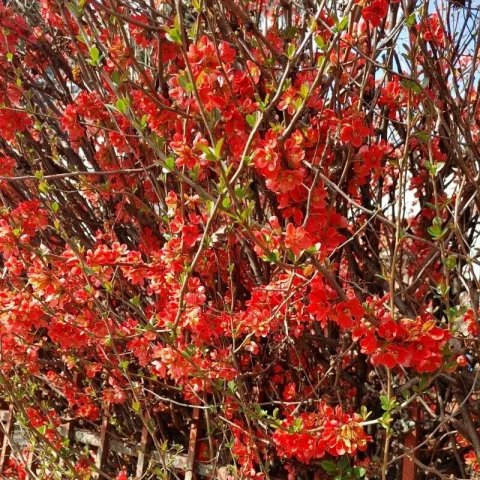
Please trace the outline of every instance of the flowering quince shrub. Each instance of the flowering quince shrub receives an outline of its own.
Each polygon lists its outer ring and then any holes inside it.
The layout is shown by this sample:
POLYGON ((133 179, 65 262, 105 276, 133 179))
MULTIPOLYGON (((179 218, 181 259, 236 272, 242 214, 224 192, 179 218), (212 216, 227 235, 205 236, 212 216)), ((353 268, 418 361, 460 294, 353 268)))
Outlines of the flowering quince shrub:
POLYGON ((479 319, 480 109, 478 93, 480 11, 469 1, 327 0, 318 1, 188 0, 33 0, 7 0, 0 7, 0 395, 5 405, 12 405, 24 442, 14 443, 0 476, 15 479, 139 479, 136 460, 112 449, 99 464, 96 450, 71 440, 74 429, 106 433, 135 449, 148 435, 148 449, 155 452, 141 478, 191 478, 199 464, 209 468, 211 478, 246 479, 300 478, 377 479, 478 478, 480 451, 479 319), (184 455, 185 469, 175 469, 174 455, 184 455))

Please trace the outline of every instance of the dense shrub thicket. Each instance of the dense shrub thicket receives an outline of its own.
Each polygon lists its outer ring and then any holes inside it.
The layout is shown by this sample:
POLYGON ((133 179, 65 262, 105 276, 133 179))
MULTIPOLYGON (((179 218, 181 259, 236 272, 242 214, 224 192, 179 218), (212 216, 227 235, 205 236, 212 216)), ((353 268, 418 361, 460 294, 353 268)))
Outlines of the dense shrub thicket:
POLYGON ((4 0, 0 8, 0 394, 13 408, 27 448, 14 447, 1 477, 50 479, 135 478, 134 461, 112 450, 98 473, 93 452, 67 439, 61 424, 98 432, 104 418, 112 437, 135 446, 146 426, 159 462, 151 461, 143 478, 177 478, 185 474, 172 467, 171 454, 187 454, 187 479, 194 464, 205 462, 217 478, 451 479, 474 478, 479 471, 480 427, 478 368, 480 153, 479 61, 480 15, 475 2, 447 0, 35 0, 4 0))

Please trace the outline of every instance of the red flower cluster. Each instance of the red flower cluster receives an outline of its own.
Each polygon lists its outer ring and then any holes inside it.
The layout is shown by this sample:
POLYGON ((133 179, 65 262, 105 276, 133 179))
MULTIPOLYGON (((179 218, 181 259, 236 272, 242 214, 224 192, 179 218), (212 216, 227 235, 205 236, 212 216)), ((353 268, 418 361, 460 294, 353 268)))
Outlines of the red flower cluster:
POLYGON ((475 452, 476 451, 471 450, 465 454, 464 457, 466 465, 470 467, 473 472, 478 473, 480 472, 480 467, 479 460, 475 452))
POLYGON ((0 136, 4 138, 6 141, 10 142, 14 141, 17 134, 20 133, 25 132, 33 123, 29 115, 22 111, 18 111, 14 109, 9 109, 4 107, 0 109, 0 136))
POLYGON ((438 327, 429 315, 423 315, 414 320, 406 318, 396 321, 386 316, 380 320, 380 324, 376 328, 372 325, 368 326, 366 322, 354 329, 354 338, 360 341, 362 352, 370 356, 373 365, 383 365, 391 369, 399 365, 408 368, 412 368, 419 372, 432 372, 440 368, 444 360, 443 349, 451 335, 447 329, 438 327))
POLYGON ((373 27, 379 27, 382 21, 386 18, 388 11, 389 5, 387 0, 373 0, 372 2, 362 8, 362 17, 373 27))
POLYGON ((321 403, 316 413, 309 413, 305 412, 296 417, 292 416, 287 417, 276 430, 273 436, 273 440, 280 455, 289 458, 294 458, 301 462, 305 463, 322 458, 327 454, 335 457, 347 454, 354 455, 357 451, 364 451, 371 438, 364 431, 361 425, 361 417, 344 413, 340 407, 333 408, 321 403))

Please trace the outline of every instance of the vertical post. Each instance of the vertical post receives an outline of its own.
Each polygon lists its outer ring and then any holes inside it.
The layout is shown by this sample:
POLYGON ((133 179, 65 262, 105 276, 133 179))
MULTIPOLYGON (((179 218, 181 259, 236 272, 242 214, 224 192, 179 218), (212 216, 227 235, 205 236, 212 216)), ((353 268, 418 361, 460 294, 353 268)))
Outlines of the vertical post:
POLYGON ((184 480, 193 480, 193 472, 195 459, 196 447, 198 432, 198 425, 200 413, 200 409, 196 406, 193 410, 192 419, 190 429, 189 444, 187 456, 187 462, 185 475, 184 480))
POLYGON ((93 476, 94 479, 99 478, 100 474, 105 463, 106 458, 108 453, 108 437, 109 421, 108 414, 104 412, 102 419, 100 432, 99 439, 99 443, 95 463, 96 471, 93 476))
POLYGON ((414 405, 412 404, 409 411, 410 413, 410 417, 415 421, 415 426, 413 429, 406 433, 404 440, 404 447, 406 455, 403 457, 402 468, 402 480, 411 480, 416 478, 416 465, 414 461, 415 455, 415 450, 417 443, 417 431, 419 427, 419 409, 418 405, 414 405))
POLYGON ((8 409, 1 412, 1 417, 2 427, 0 433, 1 450, 0 455, 0 478, 4 468, 6 462, 10 455, 11 448, 9 438, 12 436, 14 428, 14 417, 13 404, 11 404, 8 409))
POLYGON ((34 466, 34 462, 35 450, 32 445, 32 447, 29 451, 27 459, 26 471, 27 471, 26 479, 24 480, 29 480, 37 477, 32 475, 34 466))
MULTIPOLYGON (((76 422, 72 418, 66 425, 62 425, 59 430, 62 435, 65 435, 68 440, 68 445, 71 449, 75 440, 75 426, 76 422)), ((80 377, 78 373, 79 372, 75 372, 73 376, 73 382, 76 388, 80 386, 80 377)), ((59 460, 63 466, 65 464, 64 459, 59 460)))
MULTIPOLYGON (((145 424, 142 429, 140 447, 137 459, 136 476, 134 477, 138 480, 140 480, 145 473, 147 448, 150 438, 148 428, 145 424)), ((150 419, 150 417, 147 413, 146 418, 148 422, 150 419)))
POLYGON ((145 397, 144 408, 144 413, 139 415, 142 420, 143 425, 141 434, 140 443, 140 447, 138 451, 136 470, 134 479, 139 480, 141 479, 145 473, 147 467, 146 463, 147 457, 147 452, 150 446, 152 438, 150 434, 150 423, 152 422, 152 418, 150 414, 150 409, 149 409, 151 397, 151 393, 147 393, 145 397))

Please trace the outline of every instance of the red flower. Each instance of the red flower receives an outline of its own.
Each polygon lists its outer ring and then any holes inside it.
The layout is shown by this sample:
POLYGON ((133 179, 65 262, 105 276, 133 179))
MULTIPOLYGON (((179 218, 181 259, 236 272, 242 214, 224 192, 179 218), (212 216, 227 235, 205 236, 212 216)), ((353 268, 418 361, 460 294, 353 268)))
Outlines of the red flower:
POLYGON ((360 341, 361 351, 363 354, 370 355, 376 352, 376 351, 378 347, 378 342, 374 334, 374 333, 369 331, 365 335, 360 341))
POLYGON ((128 475, 126 469, 122 469, 118 475, 117 474, 116 480, 128 480, 128 475))
POLYGON ((222 41, 221 43, 220 41, 219 48, 220 58, 224 63, 229 64, 233 62, 235 60, 236 52, 227 42, 222 41))
POLYGON ((32 427, 36 428, 40 427, 46 423, 44 418, 40 411, 32 407, 27 407, 26 409, 26 413, 29 421, 32 426, 32 427))
POLYGON ((374 0, 371 5, 363 8, 362 11, 362 16, 366 22, 370 23, 374 27, 378 27, 381 23, 383 18, 385 18, 388 12, 388 4, 386 0, 374 0))
POLYGON ((279 166, 279 155, 277 152, 277 136, 273 131, 269 130, 266 134, 264 139, 259 142, 259 147, 253 153, 253 158, 256 166, 266 178, 271 178, 278 174, 277 173, 279 166))
POLYGON ((378 329, 378 335, 388 341, 390 341, 407 338, 407 332, 405 328, 404 328, 398 323, 392 320, 388 320, 382 323, 378 329))
POLYGON ((62 128, 68 132, 70 139, 74 142, 78 141, 84 136, 85 132, 84 128, 80 124, 78 120, 77 109, 75 105, 71 104, 66 107, 63 116, 60 121, 62 128))
POLYGON ((292 382, 289 382, 285 387, 283 391, 283 399, 287 401, 293 400, 296 396, 297 392, 296 391, 296 384, 292 382))
POLYGON ((431 350, 435 348, 436 344, 435 340, 430 336, 423 336, 421 337, 410 345, 409 349, 415 359, 424 359, 429 357, 431 353, 431 350))
POLYGON ((182 227, 182 235, 183 243, 186 248, 190 248, 193 247, 199 238, 200 237, 200 233, 198 227, 195 225, 186 225, 182 227))
POLYGON ((421 373, 423 372, 427 373, 428 372, 433 372, 437 370, 441 367, 442 363, 442 356, 438 353, 429 351, 427 356, 427 354, 422 355, 416 365, 416 370, 421 373))
POLYGON ((480 469, 479 460, 476 454, 473 450, 471 450, 464 455, 465 463, 475 472, 480 472, 480 469))
POLYGON ((301 164, 305 157, 305 150, 301 145, 297 143, 291 137, 285 141, 285 148, 287 156, 291 166, 297 169, 301 164))
POLYGON ((294 190, 298 186, 302 184, 305 173, 304 169, 302 168, 296 170, 284 170, 279 172, 277 177, 273 179, 267 179, 266 184, 268 188, 276 193, 283 193, 288 192, 294 190))
POLYGON ((445 43, 445 32, 442 26, 442 23, 437 13, 434 13, 422 22, 422 29, 424 40, 434 43, 438 46, 443 47, 445 43))
POLYGON ((284 111, 282 110, 287 110, 288 114, 293 115, 297 109, 297 92, 295 88, 289 87, 283 94, 281 100, 278 105, 278 109, 284 111))
POLYGON ((355 118, 349 123, 344 123, 341 129, 340 134, 340 140, 344 143, 350 143, 357 148, 361 146, 363 142, 363 138, 368 136, 370 133, 370 129, 364 124, 363 119, 359 118, 355 118))
POLYGON ((388 352, 383 352, 372 356, 371 361, 373 365, 384 365, 387 369, 392 369, 398 364, 394 355, 388 352))
POLYGON ((406 92, 402 85, 400 83, 397 77, 391 81, 387 82, 385 86, 382 90, 381 94, 379 98, 379 105, 384 105, 390 110, 395 110, 399 107, 405 104, 406 98, 407 97, 406 92))
POLYGON ((312 243, 307 233, 304 228, 300 227, 295 228, 293 224, 289 223, 287 226, 286 231, 285 246, 291 250, 297 257, 301 251, 306 249, 310 247, 312 243))
POLYGON ((16 166, 17 162, 10 157, 5 155, 5 156, 0 157, 0 175, 3 176, 11 176, 13 173, 14 169, 16 166))
POLYGON ((342 328, 349 329, 353 327, 356 322, 363 316, 364 312, 363 307, 357 298, 342 302, 337 305, 336 310, 337 316, 336 321, 342 328))
POLYGON ((7 141, 11 141, 15 139, 16 132, 17 133, 23 132, 33 124, 29 116, 24 112, 4 108, 0 110, 0 136, 4 138, 7 141))
POLYGON ((275 172, 278 168, 279 164, 279 157, 278 153, 274 151, 271 147, 267 147, 263 148, 256 149, 253 155, 255 164, 257 168, 261 170, 263 175, 267 177, 271 175, 271 172, 275 172))
POLYGON ((395 345, 388 345, 384 351, 373 355, 371 361, 373 365, 383 365, 390 369, 391 369, 398 365, 404 365, 408 357, 408 351, 403 347, 395 345))

